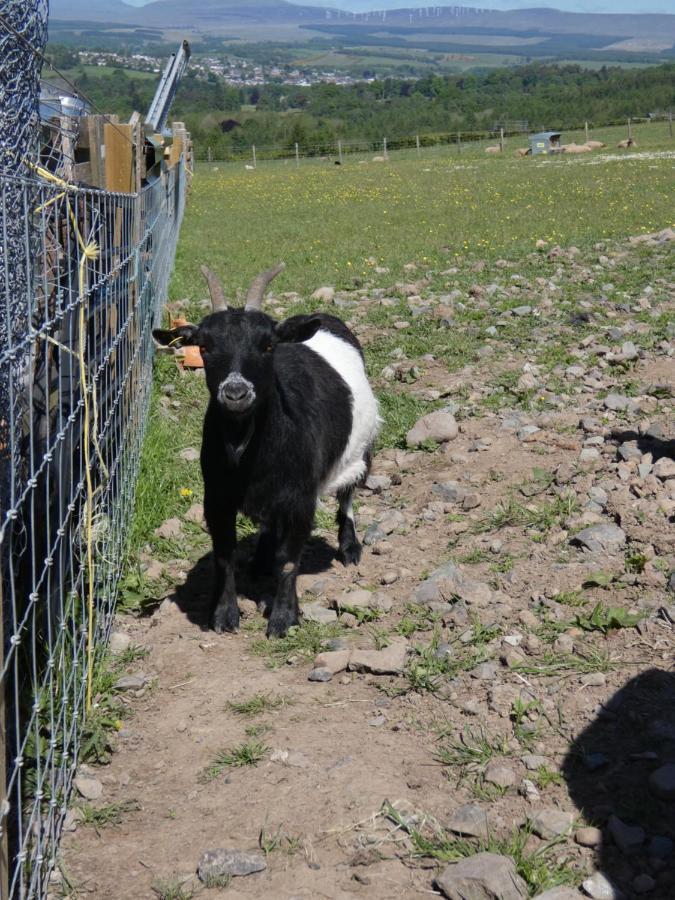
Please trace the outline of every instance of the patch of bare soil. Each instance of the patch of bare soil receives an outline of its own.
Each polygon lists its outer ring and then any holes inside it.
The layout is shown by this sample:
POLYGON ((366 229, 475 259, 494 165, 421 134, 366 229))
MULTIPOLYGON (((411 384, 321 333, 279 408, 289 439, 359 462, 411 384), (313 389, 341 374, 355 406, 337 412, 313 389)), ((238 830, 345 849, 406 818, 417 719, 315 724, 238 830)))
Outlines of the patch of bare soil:
MULTIPOLYGON (((541 262, 545 287, 523 275, 521 302, 533 306, 515 344, 505 348, 502 335, 517 325, 506 299, 513 267, 482 272, 496 324, 469 365, 451 372, 436 359, 407 356, 409 381, 385 372, 380 383, 398 394, 428 391, 432 408, 454 400, 460 435, 445 445, 382 450, 375 458, 371 487, 360 494, 359 526, 369 540, 359 567, 345 569, 333 559, 334 533, 320 529, 307 552, 300 587, 305 606, 327 620, 336 604, 346 608, 326 631, 326 648, 381 652, 405 640, 408 655, 402 673, 338 670, 329 682, 309 681, 315 653, 265 644, 263 619, 253 600, 265 593, 243 574, 250 541, 241 548, 242 631, 234 636, 206 631, 205 609, 211 571, 202 546, 185 545, 185 563, 175 562, 176 587, 149 617, 120 616, 116 628, 149 654, 129 667, 151 676, 151 684, 122 695, 132 714, 123 721, 109 765, 92 769, 104 789, 94 808, 124 807, 118 825, 90 824, 75 812, 62 845, 63 871, 80 894, 108 900, 205 896, 236 898, 422 898, 438 892, 434 881, 452 860, 485 849, 514 858, 523 881, 511 897, 533 896, 558 883, 570 886, 566 897, 593 897, 675 897, 675 678, 673 674, 675 465, 673 458, 674 343, 662 322, 673 315, 675 293, 668 247, 656 247, 640 279, 628 245, 584 261, 576 251, 541 262), (220 848, 258 851, 266 864, 264 871, 208 886, 195 875, 203 851, 220 848), (624 272, 625 296, 609 302, 598 285, 610 279, 619 286, 624 272), (582 301, 557 299, 560 286, 578 291, 582 301), (235 752, 245 744, 255 760, 245 765, 235 752), (568 322, 580 310, 588 315, 581 330, 568 322), (554 336, 566 352, 549 358, 554 336)), ((366 343, 383 329, 368 326, 368 299, 359 294, 355 317, 366 343)), ((456 283, 456 304, 471 304, 470 281, 456 283)), ((429 308, 448 303, 438 290, 422 291, 429 308)))

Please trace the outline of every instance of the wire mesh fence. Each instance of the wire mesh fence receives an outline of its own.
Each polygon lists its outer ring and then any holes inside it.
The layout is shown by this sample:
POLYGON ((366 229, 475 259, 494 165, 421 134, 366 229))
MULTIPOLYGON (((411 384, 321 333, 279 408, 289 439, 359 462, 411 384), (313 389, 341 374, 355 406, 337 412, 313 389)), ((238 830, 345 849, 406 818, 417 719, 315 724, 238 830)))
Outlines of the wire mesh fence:
MULTIPOLYGON (((98 647, 104 647, 110 629, 132 503, 151 384, 152 331, 166 293, 185 201, 186 171, 182 158, 137 195, 78 188, 53 179, 0 175, 0 224, 16 218, 10 239, 22 241, 23 252, 13 255, 13 276, 0 283, 0 333, 7 336, 0 347, 0 381, 5 389, 0 407, 0 594, 3 616, 0 726, 4 723, 5 788, 0 811, 7 883, 2 895, 10 898, 45 897, 79 754, 92 694, 91 676, 98 647), (28 303, 19 328, 16 323, 18 301, 28 303), (13 282, 27 285, 19 298, 10 288, 13 282)), ((2 233, 2 253, 9 254, 7 226, 2 233)))

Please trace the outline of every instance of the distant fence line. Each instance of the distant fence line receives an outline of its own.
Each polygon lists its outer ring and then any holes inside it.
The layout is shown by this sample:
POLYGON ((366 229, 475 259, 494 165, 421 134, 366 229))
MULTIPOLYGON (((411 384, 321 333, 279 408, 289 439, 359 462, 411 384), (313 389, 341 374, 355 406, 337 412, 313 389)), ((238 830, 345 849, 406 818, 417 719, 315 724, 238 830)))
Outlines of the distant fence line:
MULTIPOLYGON (((194 151, 194 159, 204 162, 243 162, 256 166, 258 162, 276 160, 294 161, 299 165, 301 161, 325 157, 341 162, 345 157, 369 154, 386 156, 392 151, 412 151, 421 155, 423 151, 435 148, 448 148, 458 153, 470 148, 490 143, 504 147, 505 141, 518 138, 525 143, 529 141, 528 134, 539 129, 523 129, 522 124, 517 127, 477 131, 454 131, 412 134, 393 138, 332 139, 309 143, 300 142, 270 145, 244 145, 227 149, 210 147, 208 143, 196 143, 194 151)), ((671 137, 673 137, 673 117, 671 112, 652 116, 630 117, 620 121, 598 124, 583 122, 564 128, 548 128, 544 130, 568 133, 585 131, 587 136, 594 130, 624 126, 630 138, 633 125, 662 121, 667 121, 671 137)))

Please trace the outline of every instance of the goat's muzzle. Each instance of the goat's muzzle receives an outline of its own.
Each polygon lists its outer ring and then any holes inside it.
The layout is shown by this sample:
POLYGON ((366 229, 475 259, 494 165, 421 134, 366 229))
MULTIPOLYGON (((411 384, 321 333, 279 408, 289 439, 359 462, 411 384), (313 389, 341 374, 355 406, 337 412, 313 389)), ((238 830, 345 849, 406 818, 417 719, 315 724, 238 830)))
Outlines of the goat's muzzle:
POLYGON ((232 373, 219 385, 217 398, 219 403, 231 412, 245 412, 253 405, 256 395, 253 384, 238 373, 232 373))

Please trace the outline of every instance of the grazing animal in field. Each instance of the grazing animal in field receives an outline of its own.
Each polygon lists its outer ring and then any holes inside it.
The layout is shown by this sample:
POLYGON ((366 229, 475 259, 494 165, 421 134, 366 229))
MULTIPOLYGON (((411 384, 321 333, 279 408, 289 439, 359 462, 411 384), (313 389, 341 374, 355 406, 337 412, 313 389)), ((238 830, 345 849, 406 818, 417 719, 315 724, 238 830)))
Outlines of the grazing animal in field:
POLYGON ((268 637, 282 636, 300 620, 295 584, 302 550, 311 533, 318 495, 335 491, 338 501, 338 556, 345 565, 359 562, 361 552, 352 509, 352 495, 369 470, 371 448, 380 424, 377 403, 368 382, 360 342, 339 318, 325 314, 297 315, 279 323, 261 311, 265 286, 283 269, 283 263, 256 277, 248 292, 245 308, 228 309, 220 283, 210 270, 202 267, 211 295, 213 311, 199 324, 152 332, 161 346, 199 345, 210 398, 204 421, 201 460, 205 489, 205 517, 212 538, 215 573, 212 625, 216 632, 237 631, 239 620, 233 561, 236 542, 236 514, 240 510, 260 525, 260 534, 252 566, 254 574, 277 574, 277 591, 269 612, 268 637))
POLYGON ((616 147, 623 149, 627 149, 637 145, 635 141, 632 137, 619 141, 616 147))

